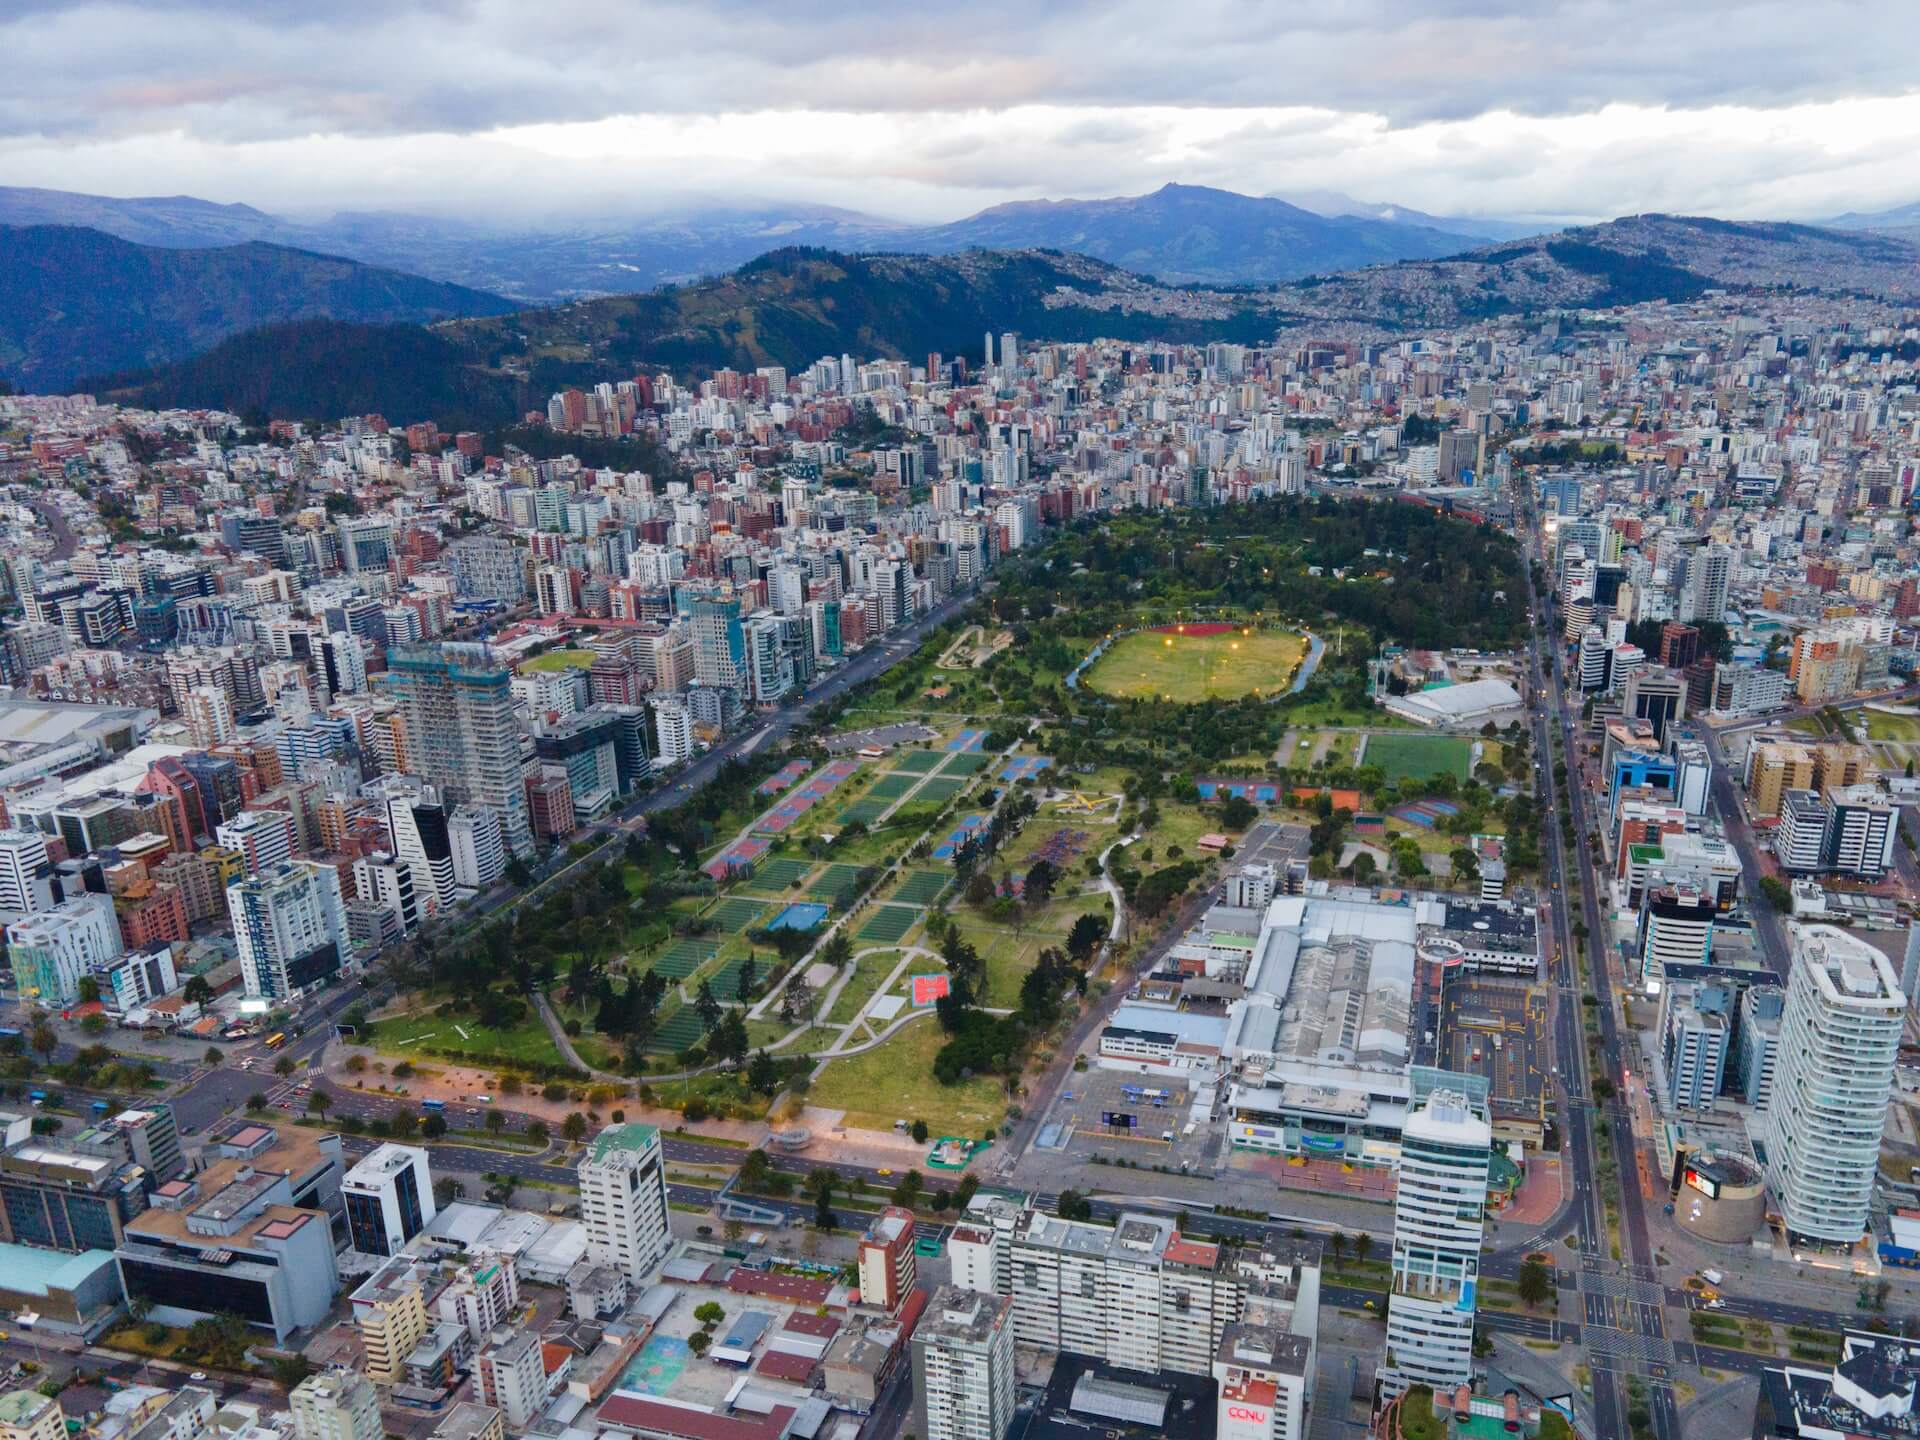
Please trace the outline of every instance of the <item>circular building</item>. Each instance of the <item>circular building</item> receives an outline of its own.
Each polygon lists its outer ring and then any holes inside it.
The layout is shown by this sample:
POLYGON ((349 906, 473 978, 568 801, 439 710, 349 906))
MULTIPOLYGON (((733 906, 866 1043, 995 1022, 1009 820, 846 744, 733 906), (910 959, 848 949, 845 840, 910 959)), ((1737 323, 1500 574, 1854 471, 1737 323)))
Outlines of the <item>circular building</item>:
POLYGON ((1719 1244, 1746 1245, 1764 1223, 1765 1179, 1762 1170, 1751 1160, 1735 1154, 1708 1152, 1689 1157, 1682 1170, 1682 1182, 1673 1202, 1675 1219, 1686 1233, 1719 1244))
POLYGON ((813 1138, 809 1129, 802 1127, 797 1127, 777 1132, 770 1136, 770 1145, 788 1153, 802 1152, 808 1148, 813 1138))

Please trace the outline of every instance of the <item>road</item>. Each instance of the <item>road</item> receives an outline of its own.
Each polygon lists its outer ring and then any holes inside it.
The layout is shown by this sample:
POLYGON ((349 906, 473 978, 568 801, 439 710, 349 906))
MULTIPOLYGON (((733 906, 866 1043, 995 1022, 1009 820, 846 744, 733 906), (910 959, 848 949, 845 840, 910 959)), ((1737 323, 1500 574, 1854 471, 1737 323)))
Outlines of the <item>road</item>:
MULTIPOLYGON (((1680 1424, 1670 1381, 1674 1358, 1648 1235, 1643 1197, 1634 1172, 1633 1133, 1624 1074, 1606 1077, 1617 1089, 1603 1106, 1581 1104, 1595 1078, 1587 1074, 1582 982, 1563 885, 1578 883, 1584 947, 1604 1065, 1620 1069, 1621 1043, 1611 988, 1606 927, 1598 905, 1599 873, 1590 850, 1589 797, 1574 783, 1560 795, 1547 733, 1549 714, 1556 725, 1571 776, 1577 766, 1577 702, 1569 709, 1559 668, 1548 652, 1556 640, 1528 565, 1529 604, 1537 621, 1530 651, 1534 700, 1532 717, 1546 823, 1542 826, 1543 871, 1551 880, 1548 896, 1559 959, 1553 974, 1557 1003, 1555 1054, 1563 1081, 1563 1165, 1566 1182, 1576 1194, 1576 1232, 1581 1260, 1577 1284, 1594 1320, 1584 1331, 1593 1384, 1595 1414, 1603 1436, 1631 1434, 1623 1372, 1646 1371, 1649 1418, 1657 1440, 1680 1440, 1680 1424), (1596 1131, 1601 1122, 1617 1140, 1620 1237, 1618 1259, 1607 1227, 1596 1131), (1574 866, 1568 866, 1558 821, 1563 803, 1572 824, 1574 866)), ((1545 542, 1529 498, 1521 511, 1530 548, 1546 562, 1545 542)))

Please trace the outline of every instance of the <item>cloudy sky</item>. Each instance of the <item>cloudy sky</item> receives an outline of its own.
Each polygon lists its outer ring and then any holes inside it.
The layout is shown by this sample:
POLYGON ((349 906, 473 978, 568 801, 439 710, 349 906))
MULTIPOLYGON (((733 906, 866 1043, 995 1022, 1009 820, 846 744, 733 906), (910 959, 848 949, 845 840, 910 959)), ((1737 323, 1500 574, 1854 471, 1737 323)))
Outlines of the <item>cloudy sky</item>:
POLYGON ((1329 189, 1446 214, 1595 218, 1649 209, 1802 219, 1920 199, 1920 3, 1685 0, 1390 0, 965 3, 580 0, 11 0, 0 12, 0 182, 124 195, 187 193, 307 216, 346 206, 541 219, 654 211, 712 200, 817 202, 917 220, 948 219, 1006 199, 1136 193, 1174 180, 1269 194, 1329 189))

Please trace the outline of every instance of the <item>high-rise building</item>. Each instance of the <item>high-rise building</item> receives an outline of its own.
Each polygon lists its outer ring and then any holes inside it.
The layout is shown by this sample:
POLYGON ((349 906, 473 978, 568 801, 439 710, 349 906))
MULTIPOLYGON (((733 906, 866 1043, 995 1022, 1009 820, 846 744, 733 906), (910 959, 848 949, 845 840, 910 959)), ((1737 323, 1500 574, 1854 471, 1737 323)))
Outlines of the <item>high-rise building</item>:
POLYGON ((1670 1109, 1710 1109, 1718 1097, 1726 1071, 1734 998, 1729 988, 1721 984, 1683 982, 1664 986, 1661 998, 1660 1022, 1663 1096, 1670 1109))
POLYGON ((935 1293, 912 1336, 912 1357, 915 1433, 927 1440, 1002 1440, 1014 1417, 1014 1374, 1012 1303, 1007 1297, 947 1286, 935 1293))
POLYGON ((530 856, 533 844, 524 783, 524 766, 509 673, 483 645, 441 644, 396 649, 390 656, 385 688, 400 704, 404 721, 407 768, 433 786, 445 804, 478 804, 498 813, 507 847, 518 857, 530 856))
POLYGON ((1781 1026, 1780 1049, 1764 1134, 1768 1180, 1791 1242, 1854 1246, 1866 1231, 1907 1002, 1889 962, 1878 950, 1836 926, 1793 924, 1794 954, 1781 1026))
POLYGON ((248 873, 255 875, 280 867, 294 858, 301 850, 297 826, 292 815, 286 811, 247 809, 215 827, 218 843, 241 853, 248 873))
POLYGON ((1643 979, 1649 986, 1663 982, 1668 965, 1702 965, 1710 961, 1714 925, 1719 913, 1715 900, 1695 886, 1683 883, 1648 885, 1640 914, 1640 948, 1643 959, 1643 979))
POLYGON ((0 920, 7 920, 50 908, 53 903, 51 879, 52 869, 44 835, 38 829, 0 829, 0 920))
POLYGON ((1413 1106, 1405 1123, 1398 1174, 1385 1366, 1381 1373, 1382 1393, 1393 1397, 1415 1383, 1439 1389, 1470 1383, 1480 1255, 1483 1242, 1492 1139, 1485 1077, 1413 1067, 1413 1106))
POLYGON ((365 1374, 377 1383, 388 1385, 400 1383, 405 1378, 407 1358, 431 1328, 423 1291, 420 1267, 412 1257, 397 1257, 377 1271, 351 1295, 351 1310, 361 1342, 365 1374))
POLYGON ((1744 1102, 1757 1111, 1764 1111, 1770 1105, 1778 1061, 1785 991, 1777 985, 1752 985, 1741 994, 1732 1083, 1736 1092, 1744 1102))
POLYGON ((124 952, 122 932, 112 897, 87 891, 73 896, 50 909, 27 915, 7 926, 5 933, 19 995, 47 1006, 67 1007, 78 1003, 80 980, 105 969, 124 952))
POLYGON ((586 1232, 588 1257, 622 1268, 634 1283, 647 1281, 663 1262, 670 1242, 661 1142, 656 1127, 626 1122, 606 1127, 593 1141, 577 1167, 582 1222, 586 1232))
POLYGON ((479 1356, 474 1369, 475 1393, 481 1402, 503 1411, 507 1425, 517 1432, 526 1428, 545 1402, 548 1384, 539 1333, 529 1330, 508 1332, 479 1356))
POLYGON ((875 1219, 860 1241, 858 1266, 862 1302, 893 1312, 899 1308, 913 1288, 916 1271, 915 1247, 916 1237, 914 1218, 910 1210, 889 1206, 875 1219))
POLYGON ((378 1147, 348 1170, 342 1186, 352 1248, 365 1255, 393 1256, 437 1214, 427 1150, 387 1142, 378 1147))
POLYGON ((232 883, 226 896, 247 995, 282 1001, 330 979, 339 970, 347 945, 346 913, 338 873, 331 865, 297 860, 232 883))
POLYGON ((455 886, 460 890, 479 892, 490 888, 504 877, 507 857, 497 814, 483 807, 468 805, 457 808, 447 820, 455 886))
POLYGON ((384 1432, 377 1395, 371 1382, 348 1369, 307 1376, 292 1391, 289 1400, 297 1440, 382 1440, 384 1432))

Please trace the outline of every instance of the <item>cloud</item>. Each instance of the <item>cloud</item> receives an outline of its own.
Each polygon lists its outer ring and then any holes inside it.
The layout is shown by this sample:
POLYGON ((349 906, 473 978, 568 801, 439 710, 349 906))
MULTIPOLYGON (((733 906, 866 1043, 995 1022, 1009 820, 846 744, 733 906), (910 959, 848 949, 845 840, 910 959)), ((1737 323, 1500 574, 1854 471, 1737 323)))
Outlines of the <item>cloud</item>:
POLYGON ((1176 179, 1257 192, 1331 188, 1444 213, 1602 215, 1649 208, 1808 216, 1913 199, 1906 158, 1920 132, 1920 8, 1902 0, 1805 6, 1720 0, 1354 0, 1332 5, 980 0, 960 10, 852 0, 814 6, 727 0, 431 0, 329 0, 23 0, 0 13, 9 84, 0 91, 0 179, 121 194, 182 191, 300 211, 333 206, 619 214, 662 204, 772 197, 936 219, 1015 197, 1130 193, 1176 179))

